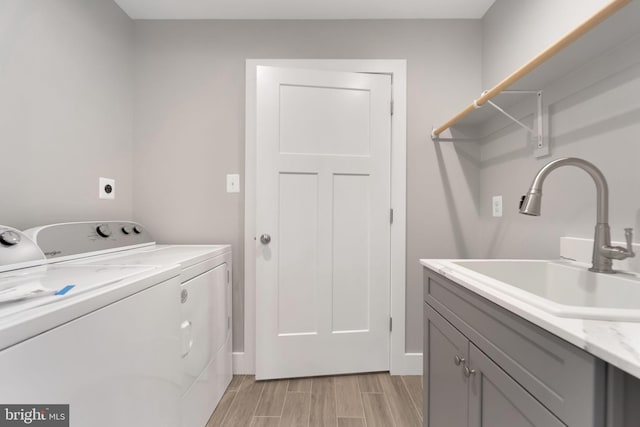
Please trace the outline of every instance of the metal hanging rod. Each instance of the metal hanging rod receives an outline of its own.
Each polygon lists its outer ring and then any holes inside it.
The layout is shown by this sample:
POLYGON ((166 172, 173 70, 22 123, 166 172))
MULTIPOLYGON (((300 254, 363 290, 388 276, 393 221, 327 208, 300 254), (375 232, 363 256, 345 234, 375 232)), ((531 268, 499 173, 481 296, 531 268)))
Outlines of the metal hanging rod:
POLYGON ((434 137, 432 133, 432 138, 434 141, 441 142, 478 142, 479 138, 450 138, 434 137))
POLYGON ((518 69, 499 83, 493 88, 489 90, 444 124, 433 130, 431 136, 434 141, 444 141, 444 139, 439 139, 439 135, 454 125, 477 108, 483 105, 506 89, 563 49, 601 23, 633 0, 613 0, 588 19, 518 69))

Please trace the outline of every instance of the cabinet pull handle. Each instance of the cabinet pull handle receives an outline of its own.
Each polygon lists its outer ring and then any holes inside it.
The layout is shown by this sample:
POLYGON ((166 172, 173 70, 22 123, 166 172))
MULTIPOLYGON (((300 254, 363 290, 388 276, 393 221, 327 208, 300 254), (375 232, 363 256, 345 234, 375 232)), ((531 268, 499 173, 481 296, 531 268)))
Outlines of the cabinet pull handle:
POLYGON ((464 374, 467 378, 471 376, 476 374, 476 370, 472 369, 468 369, 470 368, 467 366, 465 366, 464 369, 464 374))
POLYGON ((466 361, 465 358, 461 357, 457 355, 454 358, 454 362, 456 366, 460 366, 461 364, 465 364, 466 361))

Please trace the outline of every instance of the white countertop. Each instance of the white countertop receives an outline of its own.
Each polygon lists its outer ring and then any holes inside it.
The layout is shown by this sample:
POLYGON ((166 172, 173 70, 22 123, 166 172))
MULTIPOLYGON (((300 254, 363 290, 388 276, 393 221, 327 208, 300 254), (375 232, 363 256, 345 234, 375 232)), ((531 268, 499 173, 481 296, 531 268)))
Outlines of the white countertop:
POLYGON ((421 264, 498 305, 597 357, 636 377, 640 378, 640 322, 623 322, 581 319, 556 316, 509 294, 502 291, 497 287, 486 284, 493 279, 483 276, 488 280, 479 280, 471 275, 461 273, 462 268, 451 262, 459 260, 421 259, 421 264))

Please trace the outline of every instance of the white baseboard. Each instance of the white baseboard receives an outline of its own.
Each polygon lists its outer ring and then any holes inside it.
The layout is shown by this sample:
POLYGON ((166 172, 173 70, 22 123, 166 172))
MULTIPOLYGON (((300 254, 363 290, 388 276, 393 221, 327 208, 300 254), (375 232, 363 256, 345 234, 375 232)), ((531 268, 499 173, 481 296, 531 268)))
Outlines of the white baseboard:
POLYGON ((242 352, 233 352, 232 356, 233 358, 233 371, 234 375, 255 375, 255 363, 252 357, 248 353, 242 352))
POLYGON ((391 375, 423 375, 423 353, 405 353, 401 356, 400 360, 392 361, 390 371, 391 375))

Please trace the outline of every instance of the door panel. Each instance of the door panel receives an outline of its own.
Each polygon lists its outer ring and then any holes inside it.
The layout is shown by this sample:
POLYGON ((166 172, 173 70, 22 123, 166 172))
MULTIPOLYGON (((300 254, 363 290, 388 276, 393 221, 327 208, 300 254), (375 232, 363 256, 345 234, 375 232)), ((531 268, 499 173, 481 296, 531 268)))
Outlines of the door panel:
POLYGON ((333 292, 332 311, 333 315, 332 324, 332 332, 358 331, 365 331, 369 329, 369 320, 370 302, 368 297, 370 290, 370 259, 369 255, 370 237, 370 225, 368 215, 370 208, 370 188, 369 183, 370 177, 365 175, 357 175, 335 174, 333 178, 333 224, 332 237, 333 267, 332 288, 333 292))
POLYGON ((370 151, 370 114, 369 107, 371 99, 369 90, 336 88, 283 85, 280 89, 280 126, 281 130, 280 145, 280 153, 343 155, 354 155, 367 156, 370 151), (343 108, 327 109, 327 105, 343 105, 351 110, 349 114, 345 116, 343 108))
POLYGON ((278 334, 304 334, 317 333, 317 299, 318 234, 318 174, 284 173, 279 175, 279 193, 280 197, 279 208, 280 215, 279 234, 279 275, 277 283, 277 294, 278 334))
POLYGON ((258 233, 256 267, 256 315, 257 321, 256 356, 256 376, 262 379, 388 370, 389 361, 390 231, 389 215, 390 203, 391 82, 389 76, 352 73, 258 67, 257 96, 256 229, 258 233), (259 237, 263 233, 271 236, 269 244, 261 244, 259 237))
POLYGON ((470 344, 470 367, 476 371, 471 378, 469 409, 469 427, 561 427, 566 425, 561 422, 537 400, 502 370, 475 346, 470 344))
POLYGON ((464 361, 457 364, 456 357, 468 359, 468 340, 456 329, 429 306, 425 303, 424 307, 425 313, 425 369, 424 373, 425 383, 424 391, 425 395, 425 423, 427 427, 467 427, 468 419, 468 381, 464 374, 464 361))

